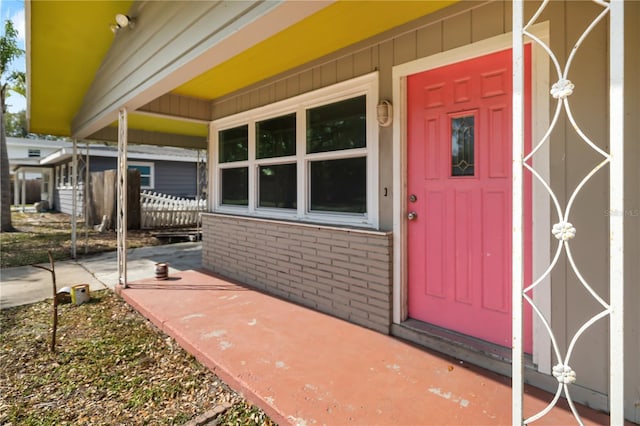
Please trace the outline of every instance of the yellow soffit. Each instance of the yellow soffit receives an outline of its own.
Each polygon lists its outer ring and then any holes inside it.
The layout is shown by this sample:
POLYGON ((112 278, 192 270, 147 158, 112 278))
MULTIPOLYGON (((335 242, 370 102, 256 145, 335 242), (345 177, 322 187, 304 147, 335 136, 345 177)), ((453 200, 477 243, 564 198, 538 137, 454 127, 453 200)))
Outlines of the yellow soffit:
MULTIPOLYGON (((208 123, 177 119, 144 114, 138 114, 134 112, 129 112, 127 119, 128 128, 135 129, 141 129, 149 131, 181 135, 201 137, 207 138, 208 134, 208 123)), ((117 127, 117 121, 110 126, 117 127)))
POLYGON ((101 63, 113 40, 113 34, 110 30, 110 25, 114 23, 116 13, 127 13, 133 1, 31 1, 28 6, 30 19, 29 62, 29 98, 30 132, 69 136, 71 121, 79 109, 101 63))
POLYGON ((311 16, 204 73, 173 91, 176 94, 211 100, 273 76, 410 21, 434 12, 459 1, 426 1, 339 1, 311 16))

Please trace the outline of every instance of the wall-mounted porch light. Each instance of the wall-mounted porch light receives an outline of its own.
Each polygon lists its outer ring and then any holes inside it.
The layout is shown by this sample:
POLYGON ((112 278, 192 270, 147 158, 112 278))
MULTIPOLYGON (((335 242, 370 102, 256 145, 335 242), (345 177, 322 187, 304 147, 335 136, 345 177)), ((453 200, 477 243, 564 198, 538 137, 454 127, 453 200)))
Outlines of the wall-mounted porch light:
POLYGON ((121 14, 116 14, 115 19, 116 23, 110 26, 112 32, 115 34, 123 28, 128 27, 132 29, 135 23, 135 20, 127 15, 121 14))
POLYGON ((393 110, 391 102, 387 100, 380 100, 376 108, 376 116, 378 124, 382 127, 387 127, 392 124, 393 116, 393 110))

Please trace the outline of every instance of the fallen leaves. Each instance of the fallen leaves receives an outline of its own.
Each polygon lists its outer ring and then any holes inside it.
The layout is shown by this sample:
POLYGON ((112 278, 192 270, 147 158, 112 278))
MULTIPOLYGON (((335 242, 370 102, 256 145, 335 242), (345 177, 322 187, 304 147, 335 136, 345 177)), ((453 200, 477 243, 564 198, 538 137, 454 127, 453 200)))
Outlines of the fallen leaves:
POLYGON ((60 305, 57 353, 48 352, 50 301, 0 311, 0 366, 0 424, 182 424, 197 416, 214 415, 214 424, 273 424, 260 410, 248 404, 234 391, 182 349, 170 338, 164 335, 117 296, 108 291, 92 293, 92 301, 79 305, 60 305))
MULTIPOLYGON (((57 212, 37 213, 23 213, 13 211, 12 216, 12 223, 18 232, 3 233, 0 243, 0 264, 2 268, 28 265, 48 262, 47 251, 51 251, 55 261, 71 259, 71 215, 57 212)), ((91 229, 85 230, 82 222, 78 222, 77 254, 91 254, 117 250, 117 234, 113 231, 100 233, 91 229)), ((158 245, 164 243, 153 236, 151 230, 128 230, 127 235, 128 248, 158 245)))

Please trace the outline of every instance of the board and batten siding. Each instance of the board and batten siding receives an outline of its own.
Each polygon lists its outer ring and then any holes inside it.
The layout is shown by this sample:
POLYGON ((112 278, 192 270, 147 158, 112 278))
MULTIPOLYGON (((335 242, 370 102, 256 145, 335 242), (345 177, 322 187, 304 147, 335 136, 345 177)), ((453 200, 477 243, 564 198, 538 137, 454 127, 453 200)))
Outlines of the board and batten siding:
POLYGON ((225 276, 278 296, 383 333, 388 334, 391 321, 391 289, 392 267, 391 263, 392 243, 391 233, 341 228, 214 214, 204 214, 202 218, 203 233, 208 236, 203 242, 203 267, 225 276))

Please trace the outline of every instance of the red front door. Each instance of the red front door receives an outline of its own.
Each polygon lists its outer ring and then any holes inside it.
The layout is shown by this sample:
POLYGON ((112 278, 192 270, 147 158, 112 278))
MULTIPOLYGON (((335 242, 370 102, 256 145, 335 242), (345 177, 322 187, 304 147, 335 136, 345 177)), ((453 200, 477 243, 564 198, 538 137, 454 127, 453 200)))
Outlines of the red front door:
MULTIPOLYGON (((407 211, 408 215, 408 312, 410 317, 503 346, 511 346, 511 196, 512 95, 511 50, 506 50, 413 75, 407 79, 408 115, 407 211)), ((525 349, 531 353, 531 326, 525 326, 525 349)), ((529 275, 530 263, 528 259, 524 268, 529 275)), ((526 259, 530 258, 530 251, 526 249, 526 259)))

